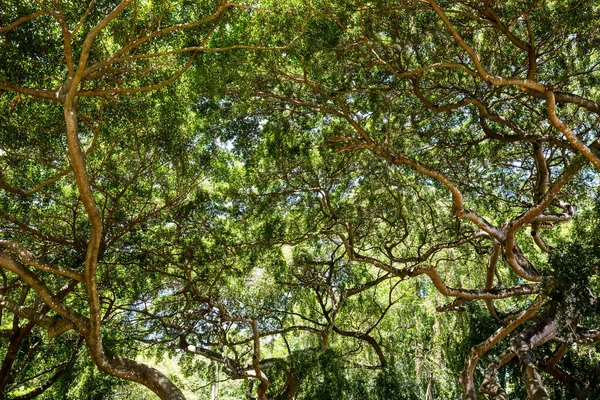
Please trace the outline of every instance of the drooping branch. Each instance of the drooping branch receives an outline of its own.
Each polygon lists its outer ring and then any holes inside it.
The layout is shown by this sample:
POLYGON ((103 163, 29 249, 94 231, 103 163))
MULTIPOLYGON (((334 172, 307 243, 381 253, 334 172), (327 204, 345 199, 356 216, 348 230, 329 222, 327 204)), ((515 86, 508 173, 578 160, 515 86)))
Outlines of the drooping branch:
MULTIPOLYGON (((536 168, 536 183, 533 189, 533 200, 535 204, 539 204, 543 199, 548 189, 550 172, 543 152, 542 146, 536 143, 533 147, 533 152, 536 168)), ((535 243, 539 249, 550 254, 550 250, 540 235, 540 222, 533 220, 531 230, 531 234, 535 243)))

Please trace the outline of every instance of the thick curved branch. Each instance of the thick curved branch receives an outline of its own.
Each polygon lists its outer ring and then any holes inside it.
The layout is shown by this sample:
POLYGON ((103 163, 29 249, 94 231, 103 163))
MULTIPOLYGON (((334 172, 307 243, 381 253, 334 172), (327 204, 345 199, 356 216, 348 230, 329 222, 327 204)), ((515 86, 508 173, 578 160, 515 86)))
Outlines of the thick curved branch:
POLYGON ((20 18, 4 27, 0 27, 0 34, 3 34, 11 30, 28 21, 36 18, 40 16, 49 14, 50 13, 46 10, 42 10, 35 13, 30 14, 20 18))
POLYGON ((556 379, 561 382, 567 382, 570 377, 556 366, 561 359, 567 353, 569 349, 569 345, 565 343, 561 343, 560 345, 552 355, 543 364, 539 365, 540 370, 548 373, 556 379))
POLYGON ((387 361, 381 347, 375 338, 374 338, 367 333, 346 331, 334 326, 333 329, 334 332, 340 335, 348 337, 353 337, 360 340, 367 342, 373 349, 376 353, 379 359, 381 367, 384 368, 387 366, 387 361))
POLYGON ((54 92, 50 90, 31 88, 29 88, 13 84, 9 82, 4 78, 0 78, 0 90, 9 91, 15 92, 40 98, 49 100, 60 101, 59 91, 54 92))
POLYGON ((544 195, 539 200, 538 204, 528 210, 524 213, 512 219, 508 224, 508 232, 513 232, 525 224, 532 222, 538 217, 555 201, 563 187, 578 173, 585 164, 583 157, 579 156, 574 158, 569 165, 554 182, 544 195))
POLYGON ((10 185, 5 179, 1 171, 0 172, 0 188, 12 193, 16 194, 22 197, 28 196, 39 191, 45 187, 54 183, 58 181, 65 176, 70 172, 70 168, 58 172, 54 177, 53 177, 43 182, 38 184, 31 188, 26 190, 10 185))
POLYGON ((534 90, 540 93, 545 93, 546 89, 545 86, 537 82, 527 79, 508 79, 491 75, 484 67, 475 51, 464 41, 447 17, 445 12, 441 9, 435 0, 427 0, 427 1, 446 26, 459 46, 462 47, 472 60, 479 75, 487 82, 495 86, 500 86, 515 85, 534 90))
POLYGON ((391 261, 399 263, 418 263, 426 261, 430 257, 435 253, 443 249, 455 248, 467 243, 473 242, 475 240, 481 238, 489 238, 489 233, 482 231, 478 231, 466 237, 459 239, 455 241, 437 244, 432 246, 426 251, 422 254, 418 256, 397 258, 399 257, 391 257, 391 261))
POLYGON ((506 239, 503 231, 497 227, 494 226, 479 215, 464 208, 464 200, 463 195, 456 185, 452 182, 443 174, 401 153, 395 153, 391 154, 384 152, 389 154, 388 159, 395 165, 406 165, 419 172, 436 180, 444 185, 451 192, 453 204, 453 213, 458 217, 469 220, 475 224, 479 228, 494 238, 501 243, 504 243, 506 239))
POLYGON ((86 318, 72 310, 61 302, 59 297, 52 294, 43 281, 36 275, 30 271, 24 266, 10 257, 10 256, 3 252, 0 252, 0 266, 13 272, 16 274, 35 291, 48 306, 74 324, 80 332, 87 332, 88 327, 86 318))
POLYGON ((18 243, 13 241, 4 240, 0 240, 0 247, 9 250, 20 257, 23 262, 39 270, 73 279, 79 282, 83 281, 83 277, 81 273, 73 269, 52 264, 42 262, 36 259, 30 251, 18 243))
POLYGON ((490 300, 506 298, 521 295, 528 295, 540 293, 540 287, 536 285, 519 285, 510 287, 485 289, 481 290, 459 289, 447 287, 443 282, 440 275, 434 267, 417 267, 408 269, 405 276, 415 277, 422 274, 429 276, 437 290, 442 294, 448 296, 471 300, 483 299, 484 300, 490 300))
POLYGON ((571 144, 574 147, 589 161, 595 166, 598 171, 600 171, 600 159, 597 155, 593 153, 591 149, 577 137, 573 131, 556 115, 556 97, 554 92, 549 89, 546 93, 547 107, 546 107, 550 122, 558 131, 562 133, 571 144))
POLYGON ((489 395, 495 400, 508 400, 509 398, 506 392, 498 383, 496 379, 497 371, 505 364, 514 358, 516 355, 511 349, 507 349, 494 359, 487 367, 484 374, 484 378, 479 390, 481 393, 489 395))
POLYGON ((98 365, 99 369, 112 375, 132 381, 140 383, 152 390, 162 400, 185 400, 183 393, 163 374, 157 370, 132 360, 119 356, 114 353, 104 345, 102 351, 105 361, 98 365))
MULTIPOLYGON (((538 366, 532 351, 534 348, 542 345, 552 339, 556 336, 559 325, 563 325, 558 320, 556 311, 551 304, 547 311, 539 319, 536 323, 526 329, 511 339, 509 348, 489 364, 484 375, 484 380, 481 387, 481 392, 491 395, 497 396, 498 399, 507 399, 506 393, 498 384, 496 380, 496 375, 499 368, 504 364, 516 356, 522 366, 522 370, 528 397, 532 399, 548 400, 549 398, 538 371, 538 366)), ((565 349, 560 350, 549 360, 551 368, 560 359, 568 347, 567 345, 565 349)), ((570 320, 565 323, 570 325, 570 320)))
POLYGON ((435 0, 426 0, 430 5, 450 32, 457 44, 465 50, 473 62, 480 77, 489 83, 495 86, 499 86, 516 85, 527 91, 531 95, 538 98, 546 98, 551 92, 554 99, 560 102, 574 104, 600 115, 600 104, 593 101, 574 94, 559 91, 547 90, 546 86, 533 80, 535 76, 535 50, 529 45, 528 55, 529 61, 528 74, 527 79, 516 79, 512 78, 508 79, 491 75, 484 67, 476 53, 462 38, 447 17, 443 9, 439 6, 435 0))
POLYGON ((62 319, 58 320, 47 316, 41 313, 34 307, 21 306, 13 302, 7 296, 0 295, 0 307, 5 308, 17 316, 25 318, 46 330, 49 338, 53 338, 67 331, 74 329, 74 326, 72 322, 66 319, 62 319))
POLYGON ((578 330, 576 334, 577 334, 577 343, 583 344, 586 345, 592 345, 597 343, 600 342, 600 329, 595 329, 582 331, 578 330))
POLYGON ((470 353, 465 362, 465 368, 460 376, 459 380, 464 389, 463 399, 474 400, 478 399, 473 376, 478 360, 502 339, 523 323, 534 316, 540 307, 543 301, 543 297, 539 296, 531 305, 528 309, 522 312, 512 321, 507 325, 500 328, 484 341, 472 348, 470 353))
POLYGON ((252 328, 254 345, 253 348, 253 354, 252 361, 254 370, 256 374, 256 378, 260 381, 260 383, 257 389, 257 394, 258 400, 268 400, 266 395, 269 385, 269 381, 266 375, 262 371, 261 367, 260 342, 260 335, 258 327, 258 324, 256 320, 252 320, 250 323, 252 328))
MULTIPOLYGON (((493 287, 494 279, 497 270, 497 266, 501 249, 500 245, 496 242, 492 240, 492 250, 486 273, 485 289, 488 290, 493 287)), ((499 316, 496 308, 493 303, 493 300, 487 298, 485 301, 488 311, 493 318, 499 321, 502 319, 499 316)))
POLYGON ((505 252, 506 260, 512 268, 517 274, 525 279, 536 282, 541 281, 541 275, 531 268, 529 262, 518 248, 515 241, 515 232, 522 226, 533 221, 543 213, 557 197, 562 189, 579 171, 584 165, 582 157, 576 157, 557 179, 535 206, 530 208, 522 214, 512 219, 507 225, 506 233, 505 252))

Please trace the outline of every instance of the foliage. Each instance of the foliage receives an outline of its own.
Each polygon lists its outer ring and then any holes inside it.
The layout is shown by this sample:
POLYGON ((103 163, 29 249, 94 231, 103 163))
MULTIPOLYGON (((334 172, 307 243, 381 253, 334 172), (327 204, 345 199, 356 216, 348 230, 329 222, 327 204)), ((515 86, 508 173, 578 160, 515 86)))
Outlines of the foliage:
POLYGON ((599 6, 591 1, 411 1, 265 0, 234 3, 211 1, 96 0, 88 3, 0 0, 0 399, 53 398, 78 399, 128 398, 303 399, 478 398, 596 398, 599 379, 600 245, 598 55, 599 6))

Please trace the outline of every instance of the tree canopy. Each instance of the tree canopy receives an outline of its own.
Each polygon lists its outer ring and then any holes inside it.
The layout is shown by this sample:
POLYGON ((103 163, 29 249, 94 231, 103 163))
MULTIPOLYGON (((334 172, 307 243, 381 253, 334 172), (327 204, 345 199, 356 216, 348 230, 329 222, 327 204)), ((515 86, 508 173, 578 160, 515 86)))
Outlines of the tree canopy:
POLYGON ((600 5, 588 0, 475 1, 425 0, 204 1, 100 0, 82 4, 60 0, 0 1, 0 399, 278 399, 419 399, 598 398, 600 394, 600 279, 600 139, 599 64, 600 5))

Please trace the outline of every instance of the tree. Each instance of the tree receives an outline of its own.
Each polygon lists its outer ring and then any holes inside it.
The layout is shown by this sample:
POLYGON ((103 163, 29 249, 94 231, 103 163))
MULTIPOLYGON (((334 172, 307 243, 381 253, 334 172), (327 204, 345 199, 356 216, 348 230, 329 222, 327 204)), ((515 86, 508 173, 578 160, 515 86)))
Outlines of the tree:
MULTIPOLYGON (((125 0, 121 2, 91 2, 86 11, 65 2, 2 3, 0 36, 4 54, 0 65, 1 153, 4 164, 0 177, 2 340, 7 343, 0 383, 4 396, 36 396, 69 374, 86 376, 84 387, 96 385, 76 344, 84 342, 91 361, 104 372, 145 385, 165 400, 183 398, 181 376, 168 376, 136 358, 177 359, 183 372, 203 379, 194 390, 215 397, 223 378, 248 384, 231 389, 237 397, 268 399, 355 397, 378 398, 404 393, 415 398, 455 397, 458 374, 465 398, 523 396, 535 398, 595 396, 599 340, 597 312, 598 217, 596 212, 600 141, 597 132, 595 23, 599 8, 591 2, 439 1, 341 1, 190 4, 125 0), (35 367, 30 361, 40 352, 52 353, 48 368, 35 367), (19 362, 33 373, 18 375, 19 348, 26 354, 19 362), (40 334, 52 342, 38 348, 40 334)), ((111 389, 97 383, 99 398, 111 389)))
POLYGON ((249 29, 249 14, 262 14, 256 6, 213 1, 202 5, 124 0, 120 2, 90 2, 86 10, 60 1, 52 4, 4 2, 1 28, 3 55, 0 77, 3 117, 3 146, 1 155, 6 164, 0 178, 5 236, 0 243, 4 282, 1 307, 15 315, 13 333, 23 336, 27 334, 18 323, 22 317, 46 330, 50 339, 74 329, 84 339, 90 357, 100 370, 122 378, 144 384, 162 398, 183 398, 181 391, 157 370, 115 353, 107 344, 108 338, 101 328, 111 320, 114 305, 135 297, 137 293, 117 292, 124 270, 111 268, 111 262, 123 263, 119 253, 126 252, 127 236, 158 214, 178 203, 196 187, 201 177, 194 166, 183 172, 182 159, 172 159, 185 140, 177 142, 165 137, 157 118, 166 118, 165 129, 176 128, 186 113, 174 109, 160 111, 160 104, 173 107, 173 103, 154 94, 152 109, 146 113, 144 101, 133 94, 165 88, 190 69, 199 53, 244 48, 261 49, 260 44, 212 46, 208 42, 221 35, 226 43, 228 24, 237 21, 240 30, 249 29), (144 123, 152 124, 157 129, 144 127, 144 123), (14 298, 22 291, 21 301, 14 298), (143 134, 154 137, 148 141, 143 134))
MULTIPOLYGON (((554 246, 547 244, 541 233, 571 219, 575 211, 574 198, 579 197, 585 208, 600 165, 597 150, 600 144, 595 127, 599 110, 593 83, 597 58, 588 32, 596 27, 589 20, 599 9, 589 2, 436 2, 322 4, 320 46, 302 48, 283 65, 272 65, 264 74, 278 77, 256 93, 273 109, 284 110, 287 116, 307 115, 320 120, 319 128, 330 143, 337 143, 341 151, 366 151, 421 182, 421 193, 430 188, 437 193, 430 206, 453 214, 457 228, 452 241, 431 237, 413 243, 405 237, 376 237, 385 228, 369 229, 367 219, 346 220, 334 216, 329 234, 344 245, 347 259, 368 264, 404 280, 426 274, 439 292, 456 299, 440 310, 460 310, 467 301, 484 300, 491 315, 501 324, 495 332, 471 350, 460 378, 465 398, 477 398, 474 376, 477 361, 524 322, 533 321, 512 338, 508 347, 489 362, 479 391, 495 398, 506 398, 506 391, 497 384, 496 371, 515 357, 523 368, 524 385, 530 398, 549 398, 538 371, 543 369, 562 382, 570 378, 554 367, 573 343, 597 344, 596 321, 583 324, 576 304, 595 302, 594 289, 586 287, 591 270, 579 285, 558 289, 566 279, 545 269, 544 253, 552 253, 554 246), (491 249, 486 274, 478 289, 451 288, 442 279, 443 273, 459 267, 445 249, 469 247, 476 252, 483 238, 491 249), (493 303, 497 299, 536 295, 508 313, 500 312, 493 303), (532 350, 554 340, 561 343, 553 355, 538 363, 532 350), (504 262, 512 275, 498 270, 504 262), (527 242, 532 239, 541 255, 527 242)), ((390 186, 390 192, 407 192, 408 186, 390 186)), ((598 260, 587 257, 585 263, 590 269, 598 260)), ((567 262, 559 266, 553 257, 554 268, 570 269, 567 262)), ((412 231, 415 222, 409 221, 406 232, 412 231)), ((448 214, 445 225, 453 224, 448 214)))

